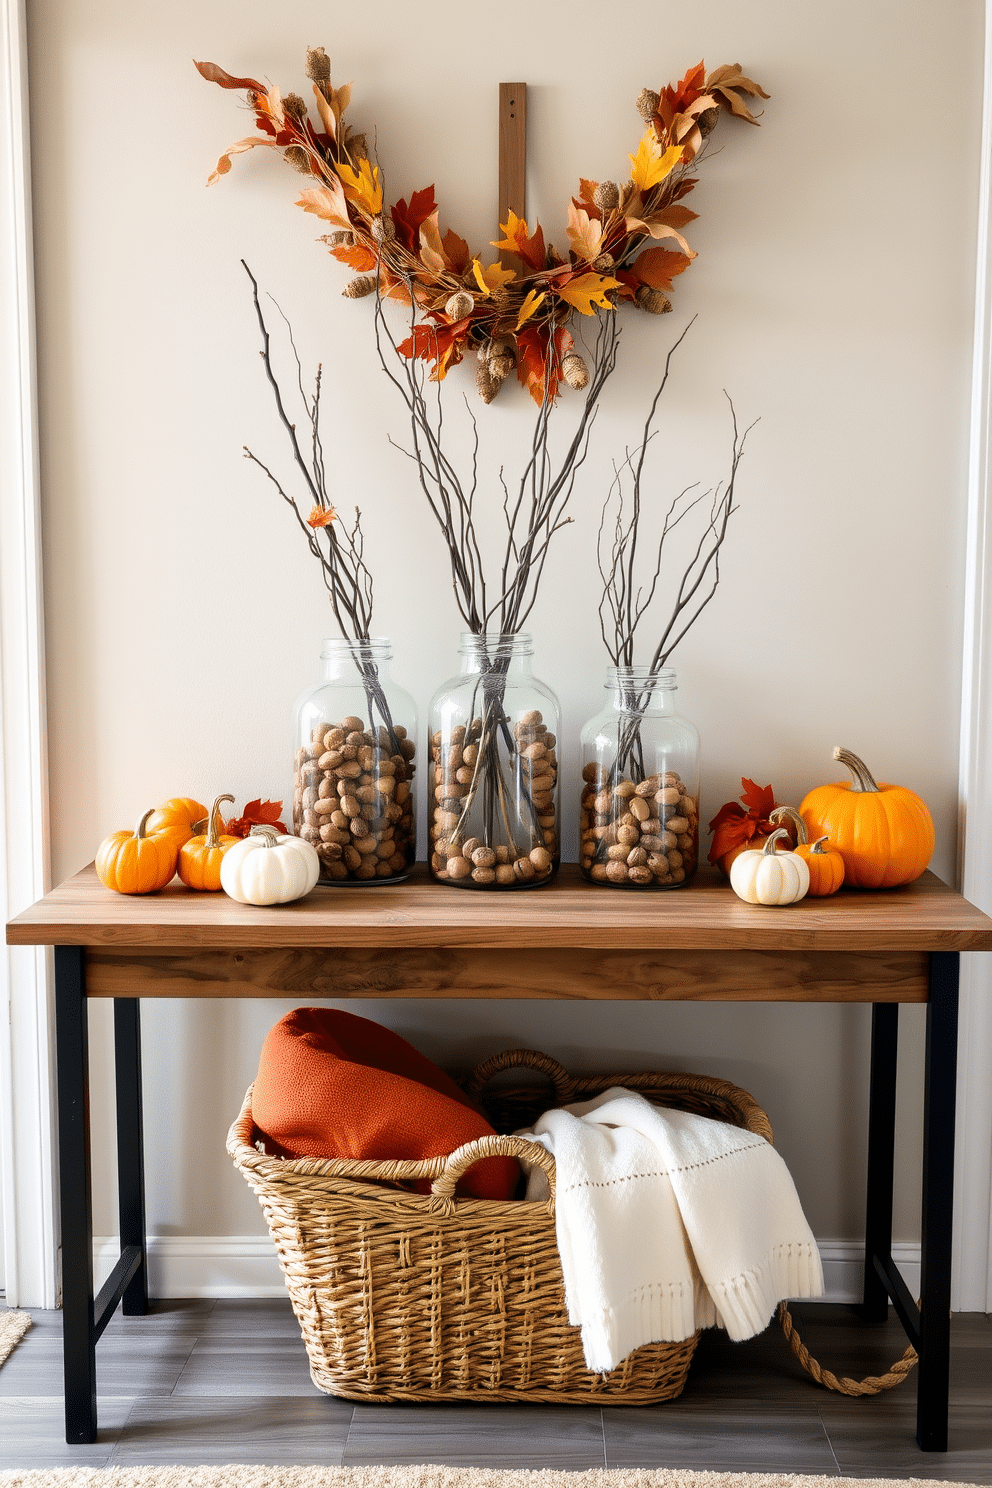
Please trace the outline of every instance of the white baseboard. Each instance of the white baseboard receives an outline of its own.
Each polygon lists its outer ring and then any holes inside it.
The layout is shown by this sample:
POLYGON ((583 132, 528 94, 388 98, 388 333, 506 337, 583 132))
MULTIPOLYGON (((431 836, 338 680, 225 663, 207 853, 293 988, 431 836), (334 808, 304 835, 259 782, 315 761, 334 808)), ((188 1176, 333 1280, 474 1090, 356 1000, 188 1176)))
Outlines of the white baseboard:
MULTIPOLYGON (((269 1236, 184 1237, 152 1236, 148 1240, 149 1293, 160 1298, 204 1297, 277 1297, 285 1295, 285 1284, 269 1236)), ((862 1289, 863 1245, 847 1240, 820 1240, 819 1245, 825 1277, 824 1302, 848 1303, 860 1301, 862 1289)), ((919 1295, 920 1251, 919 1243, 894 1243, 893 1258, 914 1297, 919 1295)), ((119 1253, 119 1241, 114 1237, 94 1238, 94 1267, 97 1287, 107 1278, 119 1253)))

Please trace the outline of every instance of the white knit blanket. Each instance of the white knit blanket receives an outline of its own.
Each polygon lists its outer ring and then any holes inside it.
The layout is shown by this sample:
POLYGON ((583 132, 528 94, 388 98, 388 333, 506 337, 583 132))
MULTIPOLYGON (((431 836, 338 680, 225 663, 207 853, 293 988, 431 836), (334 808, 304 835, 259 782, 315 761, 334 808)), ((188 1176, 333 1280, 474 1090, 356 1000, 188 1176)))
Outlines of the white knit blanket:
MULTIPOLYGON (((779 1299, 822 1295, 823 1279, 819 1254, 784 1160, 763 1137, 713 1119, 654 1106, 638 1094, 615 1087, 590 1101, 546 1112, 532 1129, 517 1134, 544 1145, 556 1162, 556 1229, 570 1323, 580 1327, 587 1368, 599 1372, 612 1369, 632 1350, 650 1341, 687 1339, 698 1327, 721 1325, 735 1341, 749 1337, 767 1327, 779 1299)), ((547 1198, 548 1181, 540 1167, 530 1168, 526 1199, 547 1198)))

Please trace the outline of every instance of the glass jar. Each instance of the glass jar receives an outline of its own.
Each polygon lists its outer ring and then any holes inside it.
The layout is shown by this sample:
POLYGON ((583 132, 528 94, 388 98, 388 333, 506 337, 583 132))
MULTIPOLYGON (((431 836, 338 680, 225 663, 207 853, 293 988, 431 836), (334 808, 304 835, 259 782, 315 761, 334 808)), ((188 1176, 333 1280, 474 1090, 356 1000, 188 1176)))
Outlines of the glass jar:
POLYGON ((501 890, 533 887, 551 880, 559 867, 557 738, 561 713, 552 689, 531 674, 532 641, 529 635, 481 635, 465 632, 460 640, 461 674, 444 683, 432 699, 429 726, 433 771, 431 778, 430 868, 435 880, 461 888, 501 890))
POLYGON ((356 641, 331 637, 322 642, 320 679, 296 700, 293 831, 314 845, 321 862, 320 882, 329 884, 390 883, 406 877, 416 855, 414 770, 415 766, 416 708, 413 698, 389 677, 392 643, 380 637, 356 641))
POLYGON ((609 667, 606 680, 608 703, 581 731, 582 785, 580 817, 580 866, 585 877, 594 883, 628 888, 667 889, 686 885, 697 867, 699 830, 699 736, 695 726, 675 711, 674 696, 677 685, 675 672, 668 668, 653 673, 648 667, 609 667))

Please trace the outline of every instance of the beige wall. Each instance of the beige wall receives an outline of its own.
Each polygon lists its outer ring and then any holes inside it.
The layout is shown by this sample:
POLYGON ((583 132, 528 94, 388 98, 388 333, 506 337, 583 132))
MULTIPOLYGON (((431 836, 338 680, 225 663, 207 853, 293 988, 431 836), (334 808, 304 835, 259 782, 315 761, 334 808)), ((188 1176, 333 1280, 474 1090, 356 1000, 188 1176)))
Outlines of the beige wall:
MULTIPOLYGON (((396 638, 396 672, 424 706, 454 662, 458 626, 442 551, 406 461, 386 441, 404 436, 402 410, 375 363, 368 306, 341 299, 345 273, 314 240, 320 227, 292 206, 299 180, 259 151, 210 192, 203 185, 217 154, 252 125, 235 98, 197 78, 193 56, 302 89, 305 45, 326 44, 338 82, 355 79, 353 119, 376 129, 390 199, 435 181, 445 222, 482 247, 495 235, 496 91, 501 78, 530 84, 530 210, 561 245, 567 196, 580 176, 621 176, 640 129, 632 99, 696 62, 740 61, 771 93, 760 130, 724 121, 694 198, 696 263, 678 286, 675 315, 663 320, 624 311, 620 367, 603 401, 590 461, 533 619, 539 670, 562 697, 565 780, 576 780, 575 734, 599 702, 602 668, 593 539, 611 463, 636 434, 666 350, 691 314, 699 315, 676 365, 654 467, 659 504, 689 479, 721 479, 729 443, 724 387, 753 431, 719 596, 677 654, 682 706, 703 734, 705 821, 749 774, 790 800, 836 773, 829 750, 840 741, 925 796, 937 821, 936 871, 953 875, 968 398, 981 84, 980 0, 939 9, 920 0, 714 1, 680 11, 634 0, 618 11, 578 0, 569 8, 510 0, 474 15, 447 0, 419 9, 385 0, 374 8, 177 1, 166 7, 97 0, 31 0, 29 8, 37 234, 54 873, 60 879, 90 860, 101 837, 170 793, 282 796, 288 789, 290 708, 330 627, 318 577, 287 514, 240 447, 288 467, 262 374, 242 255, 293 322, 305 367, 324 360, 327 428, 340 504, 362 503, 378 591, 377 629, 396 638)), ((579 1067, 685 1066, 733 1077, 766 1105, 819 1237, 854 1237, 860 1229, 866 1009, 576 1007, 558 1004, 367 1004, 355 1009, 394 1025, 431 1053, 462 1063, 509 1045, 534 1044, 579 1067)), ((145 1009, 150 1228, 162 1234, 244 1234, 261 1227, 253 1198, 227 1163, 222 1141, 279 1005, 160 1004, 145 1009)), ((526 396, 510 388, 479 417, 487 477, 518 460, 532 423, 526 396)), ((897 1237, 915 1234, 916 1101, 907 1096, 897 1237)), ((113 1229, 113 1201, 98 1169, 96 1230, 113 1229)), ((907 1017, 906 1078, 919 1066, 919 1018, 907 1017)), ((463 371, 450 378, 452 417, 470 380, 463 371)), ((95 1042, 100 1084, 109 1079, 99 1015, 95 1042)))

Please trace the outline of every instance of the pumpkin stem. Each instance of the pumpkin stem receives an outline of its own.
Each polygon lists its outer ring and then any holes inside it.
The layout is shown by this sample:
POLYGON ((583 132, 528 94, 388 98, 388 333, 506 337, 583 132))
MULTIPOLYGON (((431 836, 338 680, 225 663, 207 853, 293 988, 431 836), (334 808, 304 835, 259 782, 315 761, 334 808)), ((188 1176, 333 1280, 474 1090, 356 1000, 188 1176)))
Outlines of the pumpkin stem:
POLYGON ((146 836, 145 827, 147 822, 150 817, 158 808, 151 808, 143 814, 138 823, 133 836, 138 840, 144 840, 146 836))
POLYGON ((792 822, 796 828, 798 845, 806 845, 808 841, 808 834, 805 822, 797 810, 790 806, 781 806, 775 808, 770 814, 768 819, 774 823, 784 818, 792 822))
POLYGON ((829 842, 829 836, 825 835, 816 839, 809 848, 810 855, 824 856, 828 855, 822 844, 829 842))
POLYGON ((790 834, 786 828, 778 828, 768 837, 763 849, 763 855, 770 855, 774 856, 776 852, 775 844, 779 839, 784 838, 789 841, 791 851, 791 838, 790 834))
POLYGON ((218 809, 220 802, 234 802, 235 798, 230 793, 217 796, 212 803, 209 811, 205 846, 208 850, 218 848, 219 844, 216 823, 218 809))
POLYGON ((838 746, 833 749, 833 758, 843 763, 848 769, 852 776, 852 791, 860 793, 877 793, 879 788, 867 766, 859 757, 850 751, 838 746))
POLYGON ((270 824, 258 824, 251 827, 249 834, 252 837, 262 837, 265 841, 266 848, 270 848, 276 845, 279 841, 282 834, 278 833, 270 824))

